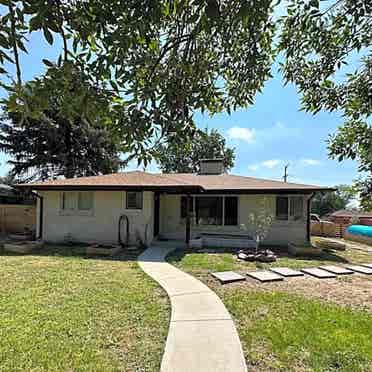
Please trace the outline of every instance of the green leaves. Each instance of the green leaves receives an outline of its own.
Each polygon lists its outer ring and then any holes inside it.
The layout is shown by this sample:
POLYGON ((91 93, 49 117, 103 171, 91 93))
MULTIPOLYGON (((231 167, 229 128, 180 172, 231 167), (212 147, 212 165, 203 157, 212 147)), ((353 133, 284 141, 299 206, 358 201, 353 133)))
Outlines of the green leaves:
POLYGON ((53 67, 54 65, 52 62, 46 59, 42 59, 42 61, 45 65, 49 67, 53 67))
POLYGON ((44 27, 43 29, 43 33, 45 38, 50 45, 54 44, 53 43, 53 36, 52 34, 47 27, 44 27))

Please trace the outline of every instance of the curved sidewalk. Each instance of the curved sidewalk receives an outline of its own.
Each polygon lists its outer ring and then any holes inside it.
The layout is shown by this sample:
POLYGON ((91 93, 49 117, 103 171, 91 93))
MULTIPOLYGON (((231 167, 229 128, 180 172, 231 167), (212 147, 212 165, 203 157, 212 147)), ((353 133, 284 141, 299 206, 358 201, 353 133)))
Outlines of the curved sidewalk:
POLYGON ((145 251, 139 256, 138 261, 141 268, 164 288, 170 298, 172 310, 168 336, 161 366, 161 372, 246 372, 247 369, 240 341, 233 320, 222 302, 216 294, 200 281, 169 264, 165 260, 166 255, 178 247, 176 242, 160 242, 145 251))

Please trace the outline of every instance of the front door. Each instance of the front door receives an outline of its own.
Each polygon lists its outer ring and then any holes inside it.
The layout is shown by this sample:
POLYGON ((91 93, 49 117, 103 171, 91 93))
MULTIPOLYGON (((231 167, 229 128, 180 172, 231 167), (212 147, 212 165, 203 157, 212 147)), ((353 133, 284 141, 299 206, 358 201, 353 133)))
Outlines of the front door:
POLYGON ((158 236, 159 232, 160 224, 160 195, 157 193, 155 193, 154 196, 154 237, 158 236))

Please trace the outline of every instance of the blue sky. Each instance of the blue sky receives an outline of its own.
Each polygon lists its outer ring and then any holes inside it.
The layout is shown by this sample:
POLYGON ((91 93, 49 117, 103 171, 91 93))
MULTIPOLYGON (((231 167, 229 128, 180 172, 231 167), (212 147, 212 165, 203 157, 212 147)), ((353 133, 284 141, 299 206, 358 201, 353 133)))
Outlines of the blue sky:
MULTIPOLYGON (((221 114, 210 117, 206 115, 197 114, 195 118, 197 125, 201 128, 216 128, 226 137, 228 145, 236 148, 236 163, 231 173, 263 178, 282 179, 284 165, 289 163, 289 182, 296 182, 331 186, 342 183, 349 184, 357 177, 357 163, 350 161, 345 161, 341 163, 335 160, 329 160, 327 156, 326 141, 328 135, 335 132, 338 126, 342 124, 342 117, 336 113, 320 113, 314 116, 300 110, 300 98, 293 86, 284 86, 280 75, 274 67, 274 78, 267 82, 262 94, 257 95, 255 104, 249 108, 236 111, 231 114, 221 114)), ((44 67, 40 58, 46 58, 52 60, 56 58, 60 49, 60 42, 56 39, 56 44, 52 47, 47 44, 39 33, 33 33, 30 38, 29 55, 22 54, 23 78, 28 79, 43 73, 44 67)), ((0 176, 5 175, 9 168, 6 164, 7 158, 6 154, 0 153, 0 176)), ((158 171, 156 164, 152 164, 147 171, 158 171)), ((134 164, 129 169, 135 169, 134 164)))

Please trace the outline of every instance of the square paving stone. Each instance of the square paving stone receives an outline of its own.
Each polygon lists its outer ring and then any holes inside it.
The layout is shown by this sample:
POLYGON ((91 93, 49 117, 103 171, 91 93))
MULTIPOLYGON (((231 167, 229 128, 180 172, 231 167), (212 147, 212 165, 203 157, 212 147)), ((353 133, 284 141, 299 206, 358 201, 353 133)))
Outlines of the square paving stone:
POLYGON ((320 266, 319 268, 323 270, 325 270, 331 273, 338 275, 346 275, 355 273, 352 270, 342 267, 334 265, 326 265, 324 266, 320 266))
POLYGON ((247 275, 261 282, 267 282, 278 281, 282 281, 283 279, 283 277, 273 272, 268 271, 266 270, 262 270, 264 271, 248 272, 247 275))
POLYGON ((347 268, 354 271, 358 273, 360 273, 368 275, 372 275, 372 268, 365 267, 360 265, 348 265, 347 268))
POLYGON ((276 268, 271 268, 270 270, 275 273, 285 277, 293 277, 302 276, 305 274, 299 271, 289 268, 285 267, 278 267, 276 268))
POLYGON ((372 269, 372 263, 369 263, 365 264, 361 264, 361 266, 362 266, 372 269))
POLYGON ((232 282, 241 281, 245 280, 245 277, 237 273, 230 271, 227 271, 223 272, 215 272, 210 274, 217 279, 223 284, 231 283, 232 282))
POLYGON ((320 279, 335 278, 336 278, 336 275, 327 271, 317 268, 307 268, 300 270, 305 273, 320 279))

